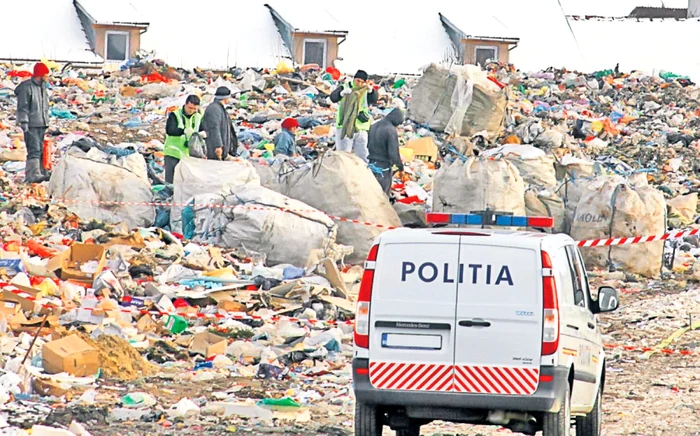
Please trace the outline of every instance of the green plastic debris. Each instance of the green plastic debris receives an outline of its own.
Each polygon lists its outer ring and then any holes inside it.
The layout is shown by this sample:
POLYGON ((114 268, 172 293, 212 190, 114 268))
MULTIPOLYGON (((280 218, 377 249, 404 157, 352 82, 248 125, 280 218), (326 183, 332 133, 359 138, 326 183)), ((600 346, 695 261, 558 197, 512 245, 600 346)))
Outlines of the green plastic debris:
POLYGON ((392 86, 392 89, 398 89, 404 86, 406 83, 405 79, 399 79, 399 80, 395 82, 392 86))
POLYGON ((187 321, 184 317, 177 315, 169 315, 166 322, 165 326, 171 333, 175 334, 179 334, 185 331, 188 325, 187 321))
POLYGON ((291 407, 298 408, 302 406, 291 398, 287 397, 283 397, 285 398, 277 399, 267 398, 262 400, 257 403, 258 406, 279 407, 291 407))

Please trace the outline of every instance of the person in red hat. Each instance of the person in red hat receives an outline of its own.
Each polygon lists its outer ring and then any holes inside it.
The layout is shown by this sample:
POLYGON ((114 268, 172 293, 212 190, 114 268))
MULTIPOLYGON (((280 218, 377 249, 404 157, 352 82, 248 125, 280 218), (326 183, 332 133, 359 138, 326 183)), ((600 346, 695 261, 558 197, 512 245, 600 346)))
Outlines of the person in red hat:
POLYGON ((274 139, 275 146, 274 155, 285 155, 291 157, 297 155, 295 134, 300 125, 297 120, 293 118, 286 118, 282 123, 282 130, 274 139))
POLYGON ((44 137, 48 127, 49 115, 49 98, 47 88, 50 71, 46 65, 40 62, 35 64, 32 78, 23 82, 16 87, 15 92, 17 99, 17 122, 23 131, 27 152, 25 176, 25 183, 40 183, 49 179, 50 175, 44 171, 43 157, 44 137))

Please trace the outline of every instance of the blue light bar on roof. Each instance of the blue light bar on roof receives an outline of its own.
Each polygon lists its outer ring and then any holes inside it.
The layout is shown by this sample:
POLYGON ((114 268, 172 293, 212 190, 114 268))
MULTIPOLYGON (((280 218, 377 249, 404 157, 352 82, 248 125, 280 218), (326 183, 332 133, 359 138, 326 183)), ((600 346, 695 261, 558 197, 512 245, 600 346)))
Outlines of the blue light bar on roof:
MULTIPOLYGON (((518 216, 493 214, 494 222, 486 225, 490 225, 504 227, 526 227, 549 228, 553 227, 554 223, 552 217, 536 217, 518 216)), ((481 214, 460 214, 438 213, 429 213, 425 215, 427 223, 432 224, 474 225, 480 225, 484 224, 484 220, 481 214)))

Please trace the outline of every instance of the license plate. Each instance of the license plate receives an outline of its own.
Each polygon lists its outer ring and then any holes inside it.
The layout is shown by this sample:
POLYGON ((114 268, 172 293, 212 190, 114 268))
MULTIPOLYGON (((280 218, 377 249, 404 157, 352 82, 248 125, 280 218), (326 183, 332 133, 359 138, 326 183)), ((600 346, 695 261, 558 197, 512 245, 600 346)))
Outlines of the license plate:
POLYGON ((442 337, 439 335, 423 335, 405 334, 383 333, 382 336, 382 347, 385 348, 406 349, 429 350, 440 350, 442 345, 442 337))

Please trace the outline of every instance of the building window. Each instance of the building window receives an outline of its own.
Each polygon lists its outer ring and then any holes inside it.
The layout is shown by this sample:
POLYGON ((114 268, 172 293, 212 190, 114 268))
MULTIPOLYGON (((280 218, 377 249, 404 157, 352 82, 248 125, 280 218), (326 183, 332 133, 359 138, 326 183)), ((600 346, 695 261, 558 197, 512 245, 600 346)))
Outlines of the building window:
POLYGON ((498 61, 498 47, 494 46, 477 46, 475 49, 475 64, 484 67, 488 62, 493 60, 498 61))
POLYGON ((105 35, 105 61, 126 61, 129 57, 129 52, 130 34, 127 32, 120 32, 108 31, 105 35))
POLYGON ((327 54, 327 40, 323 39, 304 39, 303 46, 303 64, 317 64, 323 68, 326 68, 327 54))

